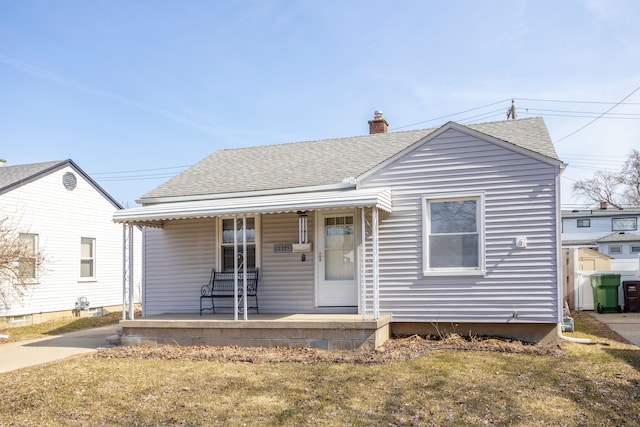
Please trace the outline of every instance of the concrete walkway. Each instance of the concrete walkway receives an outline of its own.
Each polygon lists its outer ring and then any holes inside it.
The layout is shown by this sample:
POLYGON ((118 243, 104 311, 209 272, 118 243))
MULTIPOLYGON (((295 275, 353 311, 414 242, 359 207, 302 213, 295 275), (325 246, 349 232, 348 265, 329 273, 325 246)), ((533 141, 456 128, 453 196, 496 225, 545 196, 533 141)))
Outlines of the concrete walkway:
POLYGON ((60 335, 17 342, 0 344, 0 373, 7 372, 22 368, 58 360, 74 355, 93 352, 98 348, 107 346, 106 337, 116 334, 117 325, 111 325, 83 330, 60 335))
POLYGON ((640 346, 640 313, 606 313, 600 314, 595 311, 592 315, 600 322, 606 325, 611 329, 629 341, 637 346, 640 346))

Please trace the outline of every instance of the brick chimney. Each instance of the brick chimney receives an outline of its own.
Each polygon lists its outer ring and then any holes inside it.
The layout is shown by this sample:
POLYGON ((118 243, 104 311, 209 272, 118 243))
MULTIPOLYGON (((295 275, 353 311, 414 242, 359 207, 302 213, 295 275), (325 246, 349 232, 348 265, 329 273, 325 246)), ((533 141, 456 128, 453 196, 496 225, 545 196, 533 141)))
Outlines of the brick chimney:
POLYGON ((387 133, 388 126, 388 122, 382 117, 382 111, 378 110, 374 112, 374 119, 368 121, 369 126, 370 134, 387 133))
POLYGON ((603 201, 601 202, 600 203, 600 208, 601 210, 605 210, 609 207, 608 206, 607 202, 603 201))

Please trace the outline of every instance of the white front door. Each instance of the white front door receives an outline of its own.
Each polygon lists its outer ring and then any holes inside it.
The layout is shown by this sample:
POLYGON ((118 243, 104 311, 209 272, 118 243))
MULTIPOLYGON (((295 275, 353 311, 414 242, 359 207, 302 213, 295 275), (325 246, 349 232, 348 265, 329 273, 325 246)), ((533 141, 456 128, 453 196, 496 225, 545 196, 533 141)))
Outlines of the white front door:
POLYGON ((356 254, 355 213, 351 213, 333 214, 321 214, 318 223, 318 293, 318 306, 357 306, 357 282, 356 267, 357 263, 356 254))

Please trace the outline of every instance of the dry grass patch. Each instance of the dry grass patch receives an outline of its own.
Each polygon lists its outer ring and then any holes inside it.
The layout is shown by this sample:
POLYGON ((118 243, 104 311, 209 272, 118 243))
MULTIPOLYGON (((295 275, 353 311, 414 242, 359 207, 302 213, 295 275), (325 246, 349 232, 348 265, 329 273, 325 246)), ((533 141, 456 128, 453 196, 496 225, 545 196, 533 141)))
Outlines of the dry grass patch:
POLYGON ((9 339, 1 339, 0 343, 21 341, 31 339, 40 338, 86 329, 115 324, 117 324, 121 318, 121 313, 114 312, 102 317, 82 317, 64 318, 27 326, 8 328, 0 328, 0 334, 9 336, 9 339))
POLYGON ((621 340, 591 318, 576 317, 577 335, 593 338, 602 344, 589 345, 561 342, 561 351, 531 351, 534 346, 506 346, 505 342, 491 344, 491 340, 475 343, 455 337, 426 346, 422 338, 411 337, 404 340, 409 353, 389 345, 384 352, 370 353, 368 359, 357 360, 334 354, 304 356, 307 351, 283 352, 294 358, 287 361, 273 360, 278 349, 262 350, 269 356, 262 359, 245 349, 245 359, 238 356, 243 349, 223 348, 133 348, 68 359, 61 362, 0 375, 0 425, 139 426, 174 425, 314 425, 375 426, 435 425, 456 426, 479 425, 631 426, 640 425, 640 349, 621 340), (398 357, 385 360, 373 360, 387 353, 398 357), (415 353, 416 347, 425 351, 415 353))

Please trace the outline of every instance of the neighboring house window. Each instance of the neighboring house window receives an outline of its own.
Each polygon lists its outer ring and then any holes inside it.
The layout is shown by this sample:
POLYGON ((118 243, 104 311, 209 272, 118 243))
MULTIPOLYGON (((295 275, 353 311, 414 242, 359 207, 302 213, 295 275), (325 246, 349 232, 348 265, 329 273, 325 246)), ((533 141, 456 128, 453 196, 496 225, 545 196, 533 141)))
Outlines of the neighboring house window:
POLYGON ((20 233, 18 237, 21 245, 24 250, 23 255, 20 259, 19 266, 19 270, 20 276, 24 279, 35 279, 37 271, 37 262, 36 258, 37 248, 37 234, 25 233, 20 233))
POLYGON ((586 228, 590 227, 590 219, 578 219, 577 222, 577 227, 580 228, 586 228))
POLYGON ((640 245, 631 245, 630 248, 630 253, 633 254, 640 254, 640 245))
POLYGON ((612 218, 612 231, 628 231, 637 230, 637 218, 612 218))
POLYGON ((610 247, 609 245, 608 252, 610 254, 622 254, 622 246, 620 245, 611 245, 610 247))
MULTIPOLYGON (((221 246, 221 267, 222 271, 233 271, 234 267, 234 218, 222 219, 221 224, 222 233, 221 246)), ((253 217, 247 217, 246 222, 247 256, 246 263, 247 269, 252 269, 256 268, 256 219, 253 217)), ((244 261, 243 256, 243 242, 242 244, 243 233, 242 229, 243 225, 243 218, 237 218, 236 227, 238 251, 238 268, 242 270, 244 261)))
POLYGON ((95 248, 96 240, 93 238, 81 237, 81 248, 80 271, 80 278, 95 278, 95 248))
POLYGON ((484 269, 484 241, 482 215, 483 198, 479 195, 449 197, 425 198, 423 203, 424 211, 424 256, 425 274, 476 274, 484 269))

